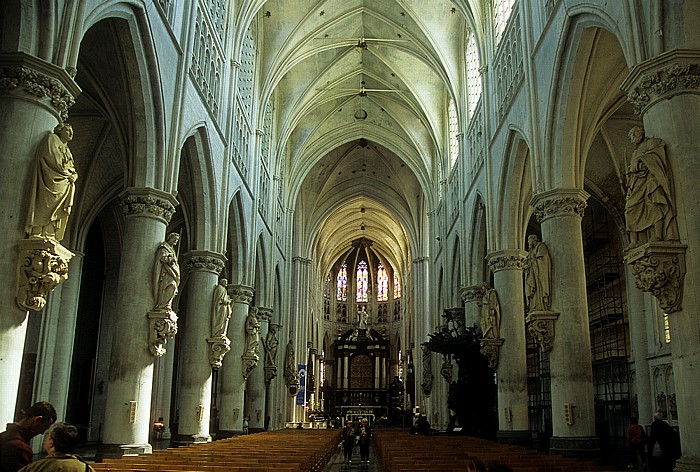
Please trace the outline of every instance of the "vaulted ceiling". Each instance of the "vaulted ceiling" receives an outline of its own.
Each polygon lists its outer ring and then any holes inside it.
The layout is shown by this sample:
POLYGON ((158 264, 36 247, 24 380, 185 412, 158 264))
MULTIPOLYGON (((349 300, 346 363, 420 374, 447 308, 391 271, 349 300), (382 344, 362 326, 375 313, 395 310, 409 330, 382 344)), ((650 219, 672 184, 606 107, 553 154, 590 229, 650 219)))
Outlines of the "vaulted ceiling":
POLYGON ((450 97, 459 103, 465 90, 463 68, 465 30, 480 17, 481 7, 447 0, 336 0, 313 2, 306 0, 274 0, 265 2, 258 13, 262 16, 261 73, 262 102, 273 96, 278 124, 276 131, 280 162, 291 185, 289 193, 295 207, 297 250, 322 263, 317 269, 325 272, 348 247, 353 238, 368 237, 396 268, 404 267, 422 250, 426 213, 434 207, 434 190, 446 157, 447 105, 450 97))

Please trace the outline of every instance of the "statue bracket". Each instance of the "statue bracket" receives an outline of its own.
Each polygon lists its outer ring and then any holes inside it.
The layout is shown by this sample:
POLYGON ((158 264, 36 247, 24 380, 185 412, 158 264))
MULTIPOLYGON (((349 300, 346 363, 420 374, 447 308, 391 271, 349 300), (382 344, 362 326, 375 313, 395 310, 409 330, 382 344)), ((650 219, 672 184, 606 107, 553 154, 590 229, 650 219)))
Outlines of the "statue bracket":
POLYGON ((649 242, 637 247, 628 249, 624 259, 631 266, 637 288, 645 292, 650 292, 656 297, 665 313, 672 313, 682 310, 683 281, 686 272, 685 255, 687 246, 674 241, 649 242))
POLYGON ((224 356, 231 350, 230 346, 231 342, 225 335, 210 338, 206 339, 210 346, 209 359, 210 363, 213 369, 217 369, 221 368, 224 356))
POLYGON ((258 365, 259 357, 257 354, 245 354, 240 357, 243 361, 243 377, 247 380, 251 373, 258 365))
POLYGON ((548 352, 552 350, 555 333, 555 321, 559 318, 559 313, 548 311, 532 311, 525 319, 528 331, 530 334, 536 341, 544 352, 548 352))
POLYGON ((164 347, 168 339, 173 339, 177 331, 177 322, 178 318, 174 311, 170 310, 154 310, 147 313, 149 328, 149 349, 152 355, 158 357, 162 357, 166 352, 164 347))
POLYGON ((68 279, 68 263, 74 254, 52 238, 38 237, 31 237, 18 241, 19 256, 18 263, 18 282, 16 296, 16 301, 19 307, 24 310, 41 311, 46 303, 46 297, 58 285, 68 279))
POLYGON ((504 339, 498 338, 481 338, 480 341, 480 351, 487 359, 489 368, 496 369, 498 365, 500 353, 500 349, 504 342, 504 339))
POLYGON ((269 366, 265 366, 264 369, 264 375, 265 385, 269 385, 274 378, 276 378, 277 374, 277 368, 274 364, 269 366))

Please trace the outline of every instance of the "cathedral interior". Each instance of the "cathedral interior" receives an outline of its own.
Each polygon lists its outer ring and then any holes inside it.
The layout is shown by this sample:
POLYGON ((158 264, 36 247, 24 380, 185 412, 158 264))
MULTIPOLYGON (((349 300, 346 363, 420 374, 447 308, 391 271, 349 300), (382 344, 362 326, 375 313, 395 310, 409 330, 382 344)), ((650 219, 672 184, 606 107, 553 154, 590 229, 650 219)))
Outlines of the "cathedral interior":
POLYGON ((436 431, 458 426, 495 440, 587 456, 623 449, 630 416, 648 426, 657 412, 680 434, 682 453, 675 470, 700 470, 700 299, 700 265, 693 258, 700 250, 700 77, 700 3, 696 0, 207 0, 5 0, 0 3, 0 143, 0 224, 0 265, 5 282, 0 289, 0 419, 7 423, 36 401, 51 401, 60 419, 78 425, 82 441, 126 452, 149 452, 157 439, 187 445, 241 434, 244 418, 253 432, 291 427, 326 428, 347 418, 370 417, 375 424, 407 427, 422 413, 436 431))

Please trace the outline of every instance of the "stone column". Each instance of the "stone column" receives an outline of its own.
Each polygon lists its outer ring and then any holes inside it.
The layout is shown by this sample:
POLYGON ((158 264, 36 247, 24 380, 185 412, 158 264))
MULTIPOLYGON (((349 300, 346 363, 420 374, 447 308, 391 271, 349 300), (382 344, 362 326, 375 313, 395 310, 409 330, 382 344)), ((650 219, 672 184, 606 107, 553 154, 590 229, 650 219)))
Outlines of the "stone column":
POLYGON ((42 331, 39 350, 39 357, 36 363, 36 373, 35 398, 48 400, 55 408, 58 416, 57 421, 63 421, 65 417, 70 384, 70 375, 77 318, 77 312, 81 281, 83 257, 83 253, 76 253, 72 258, 69 264, 69 271, 71 275, 54 293, 48 302, 42 322, 42 331))
POLYGON ((0 54, 0 107, 4 126, 0 126, 0 187, 2 191, 0 202, 0 272, 4 280, 0 287, 0 379, 0 424, 5 424, 13 421, 23 352, 26 328, 27 311, 16 304, 16 293, 18 282, 18 261, 17 242, 25 237, 25 226, 29 204, 29 189, 32 176, 31 170, 38 143, 59 123, 67 119, 67 111, 81 91, 65 70, 32 56, 22 53, 0 54))
POLYGON ((154 305, 153 270, 158 247, 165 239, 166 226, 175 210, 176 200, 172 195, 157 190, 129 188, 122 195, 124 220, 121 257, 116 302, 116 312, 107 391, 107 403, 109 409, 105 419, 103 438, 105 453, 109 455, 121 449, 123 453, 150 452, 152 448, 148 442, 150 429, 150 407, 153 382, 154 358, 151 342, 152 326, 148 316, 154 305))
POLYGON ((268 333, 270 321, 272 313, 272 309, 258 306, 257 311, 258 320, 260 323, 260 331, 259 335, 260 341, 260 357, 257 367, 252 370, 248 378, 246 387, 247 399, 246 412, 250 415, 249 428, 250 432, 260 432, 264 430, 265 412, 265 371, 264 367, 265 351, 263 345, 268 333))
POLYGON ((494 274, 494 285, 500 304, 500 332, 497 337, 504 340, 498 354, 497 377, 499 430, 498 435, 499 441, 527 445, 531 443, 533 437, 529 431, 529 412, 528 408, 527 373, 525 318, 525 307, 523 287, 523 261, 526 255, 520 250, 503 250, 490 253, 487 257, 489 265, 494 274))
MULTIPOLYGON (((309 315, 310 311, 309 300, 309 291, 312 260, 304 257, 292 257, 292 286, 296 288, 293 291, 293 299, 291 307, 290 332, 295 352, 296 364, 306 364, 307 356, 307 344, 309 337, 309 315)), ((293 405, 291 421, 305 421, 305 410, 303 405, 297 405, 294 398, 291 405, 293 405)))
POLYGON ((550 443, 550 452, 575 457, 595 457, 599 455, 598 439, 595 434, 595 417, 593 399, 592 358, 591 354, 583 245, 581 223, 588 194, 580 189, 558 189, 535 195, 532 204, 537 218, 541 225, 543 241, 548 247, 552 265, 551 288, 551 310, 560 314, 553 323, 554 329, 549 335, 551 382, 553 436, 550 443))
POLYGON ((480 308, 479 304, 483 296, 483 287, 479 285, 477 286, 465 286, 461 288, 461 297, 464 304, 465 322, 465 326, 468 327, 475 325, 479 326, 480 322, 480 308))
MULTIPOLYGON (((668 310, 671 333, 671 342, 682 452, 682 457, 677 462, 675 471, 700 470, 700 403, 697 399, 697 387, 700 383, 700 298, 700 237, 700 189, 696 179, 700 172, 700 113, 700 51, 696 49, 674 49, 634 66, 621 88, 625 91, 637 114, 643 118, 645 135, 650 138, 658 138, 664 141, 667 160, 667 168, 670 172, 680 241, 678 245, 688 245, 684 256, 677 258, 676 268, 681 277, 680 284, 681 298, 676 306, 668 310), (682 271, 686 272, 683 282, 682 271)), ((695 15, 689 15, 679 22, 679 31, 695 27, 695 15)), ((662 296, 659 300, 662 307, 667 301, 662 296)))
MULTIPOLYGON (((413 335, 418 347, 428 340, 427 334, 433 329, 431 321, 429 302, 430 298, 429 291, 430 287, 428 274, 430 261, 429 257, 425 256, 413 259, 413 275, 414 313, 424 313, 420 322, 415 322, 413 335)), ((427 410, 430 396, 432 392, 432 383, 433 375, 431 366, 432 356, 419 348, 414 351, 415 377, 416 381, 415 404, 421 406, 421 413, 429 415, 427 410)))
POLYGON ((246 381, 243 375, 243 361, 240 357, 244 354, 245 346, 245 324, 254 292, 252 287, 243 285, 235 285, 231 284, 228 291, 232 301, 232 314, 228 329, 228 336, 231 341, 231 351, 227 354, 220 372, 219 380, 221 384, 220 401, 220 429, 217 438, 229 437, 242 432, 242 426, 244 407, 246 381))
POLYGON ((183 267, 187 272, 187 282, 183 292, 185 303, 180 315, 183 320, 184 329, 180 337, 182 358, 178 401, 179 421, 177 442, 181 444, 207 442, 211 440, 209 432, 210 422, 212 378, 212 367, 210 359, 210 345, 207 340, 212 337, 212 295, 218 282, 219 274, 223 268, 225 258, 222 254, 202 250, 188 252, 183 258, 183 267))

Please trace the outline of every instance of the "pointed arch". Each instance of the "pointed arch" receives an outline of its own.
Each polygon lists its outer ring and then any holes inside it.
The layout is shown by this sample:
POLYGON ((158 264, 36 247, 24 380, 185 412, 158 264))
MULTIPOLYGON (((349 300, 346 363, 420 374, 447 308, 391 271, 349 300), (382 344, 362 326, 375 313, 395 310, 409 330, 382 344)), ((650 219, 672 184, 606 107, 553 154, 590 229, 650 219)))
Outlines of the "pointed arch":
POLYGON ((228 232, 227 251, 229 275, 229 281, 233 284, 239 284, 244 283, 247 272, 246 256, 247 252, 246 230, 245 226, 244 211, 240 190, 235 193, 229 205, 228 222, 228 232))
POLYGON ((476 285, 484 281, 487 273, 486 263, 487 245, 487 232, 486 209, 482 196, 477 193, 472 210, 471 226, 471 231, 469 239, 469 252, 470 258, 468 278, 469 284, 476 285))

